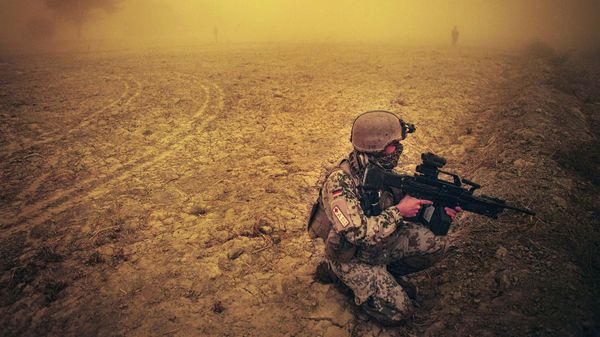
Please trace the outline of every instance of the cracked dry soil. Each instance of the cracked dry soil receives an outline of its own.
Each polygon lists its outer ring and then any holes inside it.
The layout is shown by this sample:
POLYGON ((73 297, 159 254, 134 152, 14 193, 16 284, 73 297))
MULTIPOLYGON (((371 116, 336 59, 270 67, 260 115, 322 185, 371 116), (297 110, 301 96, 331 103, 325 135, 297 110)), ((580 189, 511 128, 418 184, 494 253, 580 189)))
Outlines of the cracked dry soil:
POLYGON ((592 336, 598 333, 599 232, 598 227, 598 84, 591 65, 557 64, 515 53, 475 50, 425 49, 367 45, 238 45, 158 50, 0 57, 0 227, 0 331, 5 336, 592 336), (417 317, 404 327, 386 328, 375 323, 353 305, 351 298, 336 286, 314 283, 313 272, 322 257, 322 244, 307 237, 304 222, 324 173, 351 150, 348 137, 354 116, 370 109, 394 110, 418 128, 407 140, 399 171, 412 172, 422 152, 430 151, 448 158, 447 169, 482 183, 484 192, 536 210, 536 218, 507 212, 497 221, 470 214, 462 215, 449 233, 452 245, 447 257, 435 267, 408 277, 419 289, 417 317))

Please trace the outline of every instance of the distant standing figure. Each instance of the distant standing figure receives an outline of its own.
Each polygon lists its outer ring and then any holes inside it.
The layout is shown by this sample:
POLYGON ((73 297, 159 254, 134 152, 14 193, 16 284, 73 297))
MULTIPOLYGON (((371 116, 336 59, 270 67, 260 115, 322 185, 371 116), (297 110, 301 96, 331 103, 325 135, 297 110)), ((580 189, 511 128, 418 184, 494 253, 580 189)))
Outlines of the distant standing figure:
POLYGON ((215 43, 218 43, 218 35, 219 31, 218 30, 218 26, 215 26, 213 30, 214 39, 215 43))
POLYGON ((459 36, 459 32, 456 25, 455 25, 451 33, 452 42, 452 46, 455 46, 457 44, 459 36))

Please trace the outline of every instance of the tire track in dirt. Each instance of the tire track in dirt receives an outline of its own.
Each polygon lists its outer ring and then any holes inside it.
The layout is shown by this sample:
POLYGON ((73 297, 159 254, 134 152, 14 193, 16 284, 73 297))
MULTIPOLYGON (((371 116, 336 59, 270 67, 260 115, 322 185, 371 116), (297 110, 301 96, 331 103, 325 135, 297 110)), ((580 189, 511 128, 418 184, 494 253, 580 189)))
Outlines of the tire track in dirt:
POLYGON ((15 221, 6 225, 5 228, 10 228, 28 222, 35 225, 46 221, 83 201, 93 199, 110 192, 105 186, 112 182, 118 183, 130 178, 138 171, 143 171, 168 158, 184 147, 184 145, 196 136, 196 131, 205 127, 217 117, 224 107, 224 93, 220 86, 214 83, 209 83, 216 94, 211 94, 211 90, 207 86, 200 84, 205 93, 205 100, 191 118, 190 129, 170 134, 166 137, 167 141, 162 152, 158 155, 148 153, 141 157, 116 166, 110 169, 103 178, 90 178, 78 183, 76 187, 65 190, 57 191, 44 200, 27 206, 21 209, 15 221), (209 105, 209 101, 214 101, 212 105, 215 112, 209 116, 203 116, 209 105), (200 123, 194 122, 201 119, 200 123))
POLYGON ((109 109, 113 106, 118 105, 120 110, 124 110, 129 107, 132 101, 141 95, 142 91, 142 85, 138 80, 134 78, 129 79, 135 84, 136 88, 133 94, 120 106, 118 102, 114 105, 106 107, 94 114, 89 116, 83 121, 75 128, 70 129, 66 136, 68 136, 75 132, 78 129, 80 129, 89 125, 92 123, 92 117, 104 111, 109 109))
MULTIPOLYGON (((35 146, 42 145, 62 140, 66 140, 75 132, 91 124, 93 118, 106 111, 116 106, 119 106, 121 110, 126 109, 131 103, 135 99, 141 95, 142 90, 142 86, 140 82, 132 77, 128 79, 135 84, 136 88, 131 95, 131 86, 128 80, 119 77, 125 84, 125 88, 124 92, 121 96, 102 108, 88 115, 76 125, 70 128, 67 134, 57 135, 58 131, 49 132, 39 136, 44 139, 36 142, 30 143, 26 149, 20 150, 22 151, 30 149, 35 146)), ((16 200, 23 200, 24 197, 28 195, 33 195, 37 190, 52 173, 53 172, 46 172, 32 181, 30 185, 23 189, 23 191, 16 196, 16 200)), ((52 158, 48 161, 53 164, 52 158)))
MULTIPOLYGON (((28 195, 34 195, 38 189, 48 177, 52 175, 53 172, 48 172, 41 175, 27 188, 17 196, 17 200, 23 200, 24 197, 28 195)), ((122 106, 127 106, 131 101, 141 93, 141 91, 137 91, 134 95, 129 98, 122 106)), ((192 99, 205 109, 207 103, 199 103, 198 99, 193 98, 192 99)), ((204 98, 208 97, 207 89, 203 86, 202 86, 205 93, 204 98)), ((87 180, 86 182, 89 184, 93 184, 93 180, 87 180)), ((132 161, 126 163, 123 165, 129 165, 132 161)), ((134 81, 139 84, 139 81, 135 80, 134 81)), ((194 116, 196 119, 198 112, 194 116)), ((90 124, 88 123, 83 125, 90 124)), ((52 164, 56 164, 55 162, 52 164)))
POLYGON ((37 146, 60 141, 65 140, 73 133, 91 124, 91 120, 95 118, 102 113, 113 108, 113 107, 118 106, 122 110, 127 108, 133 100, 141 95, 142 87, 141 83, 137 80, 131 77, 126 79, 120 76, 116 78, 125 84, 124 91, 119 97, 103 107, 84 117, 84 119, 74 126, 70 127, 67 133, 60 134, 60 130, 51 131, 39 135, 40 140, 31 142, 24 148, 19 151, 25 151, 37 146), (132 94, 131 83, 133 83, 136 88, 134 89, 132 94))
MULTIPOLYGON (((152 154, 147 154, 147 155, 133 159, 117 166, 107 169, 108 176, 112 176, 120 170, 135 169, 136 165, 143 165, 143 163, 151 158, 152 154)), ((199 109, 195 113, 192 118, 196 119, 205 111, 207 106, 210 99, 210 95, 207 87, 201 85, 205 93, 205 97, 204 101, 199 109)), ((93 185, 97 181, 102 179, 91 178, 80 182, 80 184, 93 185)), ((177 139, 182 133, 182 132, 179 133, 171 134, 169 138, 177 139)), ((166 143, 166 147, 172 146, 177 141, 171 141, 166 143)), ((53 200, 58 199, 53 195, 48 199, 53 200)), ((62 193, 60 191, 54 194, 68 194, 68 192, 62 193)), ((72 191, 76 189, 73 188, 66 191, 72 191)), ((164 141, 165 137, 161 140, 164 141)), ((105 181, 109 183, 109 180, 105 181)), ((35 206, 36 204, 31 205, 35 206)))

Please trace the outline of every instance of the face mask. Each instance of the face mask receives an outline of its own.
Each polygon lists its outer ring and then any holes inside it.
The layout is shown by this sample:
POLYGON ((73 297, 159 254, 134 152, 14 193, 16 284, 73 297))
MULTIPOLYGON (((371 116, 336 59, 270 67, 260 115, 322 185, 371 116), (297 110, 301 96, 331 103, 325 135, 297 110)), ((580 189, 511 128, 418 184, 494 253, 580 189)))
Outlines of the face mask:
POLYGON ((395 142, 387 146, 395 146, 393 152, 387 153, 387 151, 382 152, 374 154, 368 154, 370 161, 375 164, 386 170, 391 170, 397 166, 400 157, 403 151, 403 146, 399 142, 395 142))

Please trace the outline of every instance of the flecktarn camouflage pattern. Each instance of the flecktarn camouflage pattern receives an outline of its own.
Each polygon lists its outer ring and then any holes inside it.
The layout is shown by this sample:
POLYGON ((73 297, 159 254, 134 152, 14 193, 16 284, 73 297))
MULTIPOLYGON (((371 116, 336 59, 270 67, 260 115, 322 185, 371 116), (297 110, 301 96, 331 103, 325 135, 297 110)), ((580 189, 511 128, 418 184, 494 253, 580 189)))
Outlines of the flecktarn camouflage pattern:
POLYGON ((340 169, 332 172, 326 181, 322 193, 322 199, 326 214, 332 222, 334 230, 338 233, 342 233, 347 240, 352 243, 361 246, 369 246, 376 245, 396 231, 397 224, 401 223, 402 217, 397 209, 393 207, 384 210, 379 216, 371 217, 367 217, 364 213, 360 205, 359 197, 354 180, 340 169))
POLYGON ((337 255, 327 254, 328 261, 333 271, 345 285, 353 291, 356 304, 361 306, 366 312, 381 322, 388 324, 398 323, 410 318, 413 310, 411 301, 402 287, 388 270, 389 265, 395 266, 402 272, 419 270, 429 266, 442 255, 446 245, 445 237, 436 236, 428 229, 420 225, 404 222, 397 208, 387 206, 379 216, 365 216, 360 204, 356 178, 339 169, 332 172, 326 180, 322 190, 322 200, 325 211, 332 224, 332 232, 350 244, 353 251, 351 258, 343 261, 337 258, 337 255))

